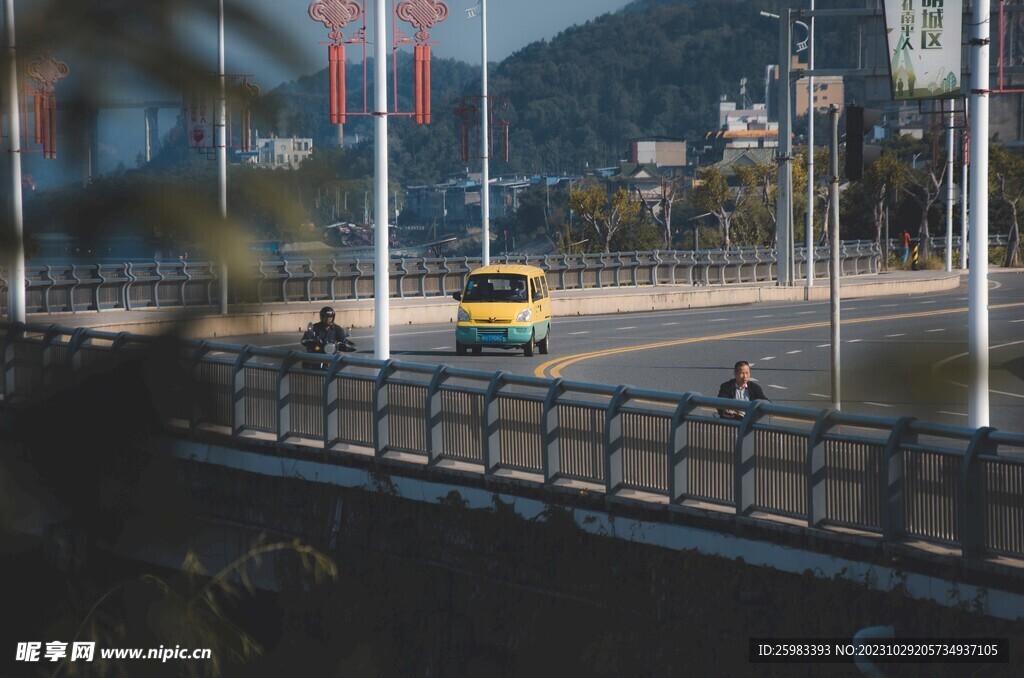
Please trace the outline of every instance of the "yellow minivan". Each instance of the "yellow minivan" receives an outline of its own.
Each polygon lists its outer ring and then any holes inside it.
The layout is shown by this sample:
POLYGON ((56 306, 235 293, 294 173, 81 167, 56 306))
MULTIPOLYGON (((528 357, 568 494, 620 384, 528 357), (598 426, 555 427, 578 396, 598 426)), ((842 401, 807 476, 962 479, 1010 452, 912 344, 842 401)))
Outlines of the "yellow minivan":
POLYGON ((456 332, 456 353, 464 356, 470 348, 474 354, 480 354, 484 346, 491 346, 505 349, 522 348, 525 356, 533 356, 535 349, 546 355, 550 349, 551 303, 544 270, 536 267, 523 265, 499 264, 480 268, 469 274, 464 291, 452 295, 459 303, 456 332))

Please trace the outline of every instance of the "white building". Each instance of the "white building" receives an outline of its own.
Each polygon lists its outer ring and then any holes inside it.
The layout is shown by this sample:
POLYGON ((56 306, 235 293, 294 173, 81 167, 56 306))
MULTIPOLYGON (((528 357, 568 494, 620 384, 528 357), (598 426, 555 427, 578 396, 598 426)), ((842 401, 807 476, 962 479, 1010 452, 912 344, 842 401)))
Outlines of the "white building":
POLYGON ((257 153, 254 159, 255 164, 261 167, 295 169, 299 167, 301 163, 312 155, 313 143, 312 138, 257 138, 255 146, 257 153))

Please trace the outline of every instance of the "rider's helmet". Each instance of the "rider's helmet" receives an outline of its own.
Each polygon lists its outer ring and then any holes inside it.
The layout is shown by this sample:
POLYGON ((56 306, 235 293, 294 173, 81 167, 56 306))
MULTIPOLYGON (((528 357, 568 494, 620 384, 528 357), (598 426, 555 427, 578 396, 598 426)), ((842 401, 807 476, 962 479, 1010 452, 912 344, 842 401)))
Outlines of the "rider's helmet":
POLYGON ((335 312, 333 308, 329 306, 324 306, 319 312, 320 321, 325 322, 327 318, 335 319, 335 312))

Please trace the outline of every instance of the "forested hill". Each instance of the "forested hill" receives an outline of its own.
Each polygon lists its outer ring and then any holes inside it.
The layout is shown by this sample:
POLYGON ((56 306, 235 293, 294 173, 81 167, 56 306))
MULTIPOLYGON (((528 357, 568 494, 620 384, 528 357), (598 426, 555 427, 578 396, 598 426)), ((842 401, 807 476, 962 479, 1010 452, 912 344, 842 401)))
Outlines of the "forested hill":
MULTIPOLYGON (((611 166, 624 156, 630 138, 653 135, 697 139, 718 125, 718 102, 722 95, 736 101, 741 77, 747 77, 749 94, 755 102, 763 99, 765 65, 777 61, 777 21, 760 16, 759 10, 778 11, 779 2, 770 0, 698 0, 693 2, 638 0, 617 13, 609 14, 564 31, 551 40, 533 43, 492 67, 489 89, 491 96, 507 96, 510 104, 511 153, 509 163, 492 162, 492 173, 577 172, 587 167, 611 166)), ((462 167, 455 110, 461 94, 479 93, 479 69, 457 62, 436 59, 432 69, 434 123, 420 127, 403 118, 391 123, 391 156, 397 180, 407 183, 436 181, 462 167)), ((313 136, 318 144, 332 144, 336 133, 327 123, 327 76, 322 72, 275 89, 263 102, 263 123, 283 135, 313 136)), ((362 65, 349 64, 349 108, 361 107, 362 65)), ((350 117, 345 134, 369 136, 373 124, 368 117, 350 117)), ((409 108, 410 77, 400 85, 402 106, 409 108)), ((406 56, 401 57, 399 72, 412 72, 406 56)))

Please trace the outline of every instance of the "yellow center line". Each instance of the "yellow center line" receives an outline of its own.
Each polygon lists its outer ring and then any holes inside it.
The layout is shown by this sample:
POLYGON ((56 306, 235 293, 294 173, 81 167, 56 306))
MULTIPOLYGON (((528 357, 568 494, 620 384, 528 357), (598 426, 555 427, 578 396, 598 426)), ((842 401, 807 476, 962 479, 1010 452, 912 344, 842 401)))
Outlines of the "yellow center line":
MULTIPOLYGON (((561 376, 563 370, 571 365, 587 360, 617 354, 670 347, 699 342, 722 340, 766 334, 819 328, 829 326, 829 321, 741 331, 698 337, 658 342, 633 346, 612 348, 560 357, 541 364, 534 371, 535 376, 556 378, 561 376)), ((845 325, 953 314, 966 312, 968 307, 960 308, 899 314, 843 320, 841 324, 845 325)), ((989 310, 1012 308, 1024 306, 1024 302, 989 306, 989 310)))

